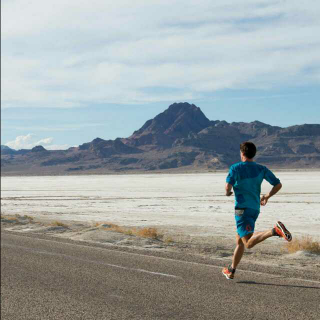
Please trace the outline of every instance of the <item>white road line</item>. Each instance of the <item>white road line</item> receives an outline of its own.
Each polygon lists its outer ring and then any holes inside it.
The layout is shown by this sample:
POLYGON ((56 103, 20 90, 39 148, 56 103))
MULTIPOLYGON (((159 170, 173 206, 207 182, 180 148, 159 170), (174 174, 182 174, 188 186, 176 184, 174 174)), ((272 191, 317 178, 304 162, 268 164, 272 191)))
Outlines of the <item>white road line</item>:
MULTIPOLYGON (((30 236, 30 239, 34 240, 52 242, 61 244, 65 245, 77 246, 87 248, 94 248, 98 250, 101 250, 115 252, 123 254, 146 257, 163 260, 166 261, 173 261, 188 264, 204 266, 211 268, 222 269, 222 267, 220 266, 206 264, 181 260, 179 260, 171 258, 167 258, 149 255, 129 252, 112 249, 98 247, 85 245, 74 243, 63 242, 59 241, 46 239, 32 238, 30 236)), ((237 272, 246 273, 269 276, 271 278, 280 278, 285 280, 289 280, 306 282, 320 284, 320 281, 289 277, 285 277, 278 275, 272 275, 268 273, 259 272, 255 271, 251 271, 239 269, 237 269, 237 272)), ((15 234, 11 233, 10 234, 18 237, 22 235, 19 235, 15 234)), ((92 244, 96 244, 93 241, 92 244)), ((110 244, 110 246, 114 246, 112 245, 110 244)))
POLYGON ((115 268, 126 270, 139 272, 168 277, 180 279, 184 279, 181 277, 164 273, 154 272, 143 269, 139 269, 126 267, 123 266, 106 263, 96 260, 92 260, 84 259, 68 255, 67 254, 55 253, 43 250, 39 250, 22 246, 3 243, 2 242, 1 247, 16 248, 22 249, 26 251, 30 251, 36 253, 48 255, 55 256, 65 257, 70 259, 79 261, 92 263, 96 264, 103 265, 115 268))

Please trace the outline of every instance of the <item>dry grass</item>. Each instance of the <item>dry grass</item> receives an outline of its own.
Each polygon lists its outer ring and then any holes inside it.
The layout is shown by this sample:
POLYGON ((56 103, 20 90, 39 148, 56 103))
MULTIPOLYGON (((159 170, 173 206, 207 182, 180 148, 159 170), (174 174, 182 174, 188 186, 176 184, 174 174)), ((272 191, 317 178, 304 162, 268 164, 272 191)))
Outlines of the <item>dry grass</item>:
POLYGON ((19 221, 18 217, 14 216, 7 216, 1 215, 1 220, 7 220, 17 222, 19 221))
POLYGON ((50 226, 56 226, 68 228, 68 225, 67 225, 60 221, 55 221, 51 222, 50 226))
POLYGON ((29 222, 33 222, 34 218, 30 216, 26 215, 22 216, 18 214, 12 215, 5 215, 1 214, 1 220, 7 220, 11 221, 20 222, 20 220, 28 220, 29 222))
POLYGON ((145 228, 138 230, 137 235, 141 237, 148 238, 157 239, 162 238, 162 234, 160 234, 156 228, 145 228))
POLYGON ((110 223, 103 223, 99 225, 101 226, 99 227, 102 227, 104 229, 117 232, 120 233, 126 233, 126 232, 128 229, 122 227, 116 224, 110 223))
POLYGON ((95 225, 96 227, 100 227, 104 229, 132 236, 132 235, 145 238, 158 239, 158 240, 162 238, 164 236, 155 228, 144 228, 140 229, 134 228, 128 228, 122 227, 116 224, 110 223, 96 223, 95 225))
POLYGON ((29 221, 30 222, 31 222, 35 219, 33 217, 26 215, 23 216, 24 219, 28 219, 29 221))
POLYGON ((164 241, 166 244, 170 244, 174 242, 173 238, 169 236, 165 237, 164 241))
POLYGON ((320 254, 320 242, 316 241, 315 241, 310 237, 305 236, 307 237, 298 238, 294 238, 291 242, 287 242, 285 246, 289 253, 294 253, 298 251, 305 251, 313 253, 320 254))

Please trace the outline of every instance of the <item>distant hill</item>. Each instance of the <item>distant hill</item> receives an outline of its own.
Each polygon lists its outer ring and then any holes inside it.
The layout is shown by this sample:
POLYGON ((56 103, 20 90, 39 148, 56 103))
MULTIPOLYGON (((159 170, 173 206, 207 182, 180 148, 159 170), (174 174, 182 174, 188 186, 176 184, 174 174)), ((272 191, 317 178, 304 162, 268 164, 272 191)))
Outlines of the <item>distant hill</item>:
POLYGON ((256 161, 274 168, 300 169, 315 168, 320 168, 320 124, 312 124, 298 125, 285 128, 270 125, 257 121, 246 123, 242 122, 210 121, 199 108, 192 104, 186 103, 174 103, 166 110, 148 121, 128 138, 118 138, 114 140, 105 140, 97 138, 90 142, 65 150, 48 151, 40 145, 30 150, 21 150, 17 151, 1 145, 1 166, 2 174, 58 174, 81 173, 97 173, 157 171, 199 171, 225 169, 235 162, 239 161, 239 146, 241 142, 249 140, 255 143, 258 148, 256 161))
POLYGON ((5 145, 1 145, 1 155, 12 154, 13 154, 17 151, 13 149, 12 149, 9 147, 5 145))

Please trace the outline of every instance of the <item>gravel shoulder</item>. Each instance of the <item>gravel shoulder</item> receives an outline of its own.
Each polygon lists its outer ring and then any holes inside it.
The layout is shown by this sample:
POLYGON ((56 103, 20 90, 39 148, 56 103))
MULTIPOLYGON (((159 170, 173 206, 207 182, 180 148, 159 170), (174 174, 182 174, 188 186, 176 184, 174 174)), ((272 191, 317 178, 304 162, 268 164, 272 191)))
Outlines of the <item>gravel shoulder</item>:
MULTIPOLYGON (((137 251, 152 255, 179 256, 183 259, 200 260, 206 263, 215 262, 222 266, 230 263, 235 245, 235 237, 208 236, 208 230, 203 230, 204 236, 200 236, 198 228, 182 228, 178 226, 167 226, 154 228, 155 234, 140 236, 134 234, 142 229, 122 226, 117 229, 114 225, 67 222, 62 223, 37 220, 27 216, 14 216, 1 216, 1 231, 22 234, 31 237, 47 237, 61 241, 73 241, 89 245, 137 251)), ((246 251, 239 267, 251 270, 263 270, 268 269, 272 273, 280 273, 291 274, 300 277, 320 280, 320 255, 301 250, 290 255, 286 249, 284 240, 271 238, 253 248, 246 251)))

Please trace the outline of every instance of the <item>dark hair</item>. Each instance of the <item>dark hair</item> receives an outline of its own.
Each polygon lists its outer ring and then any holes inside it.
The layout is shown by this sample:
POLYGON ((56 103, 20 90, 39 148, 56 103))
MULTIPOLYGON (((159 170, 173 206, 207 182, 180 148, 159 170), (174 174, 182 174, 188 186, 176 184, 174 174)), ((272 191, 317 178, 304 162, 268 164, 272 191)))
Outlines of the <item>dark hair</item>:
POLYGON ((256 155, 256 146, 251 142, 247 141, 240 144, 240 150, 246 158, 251 159, 256 155))

